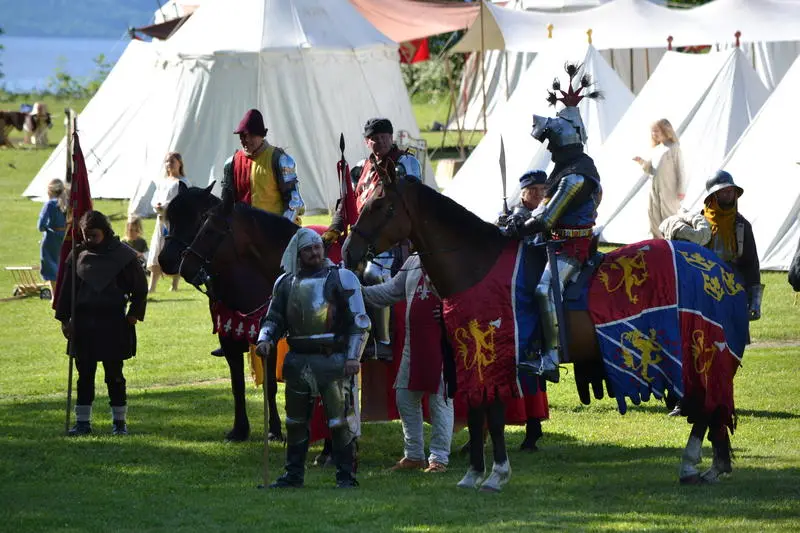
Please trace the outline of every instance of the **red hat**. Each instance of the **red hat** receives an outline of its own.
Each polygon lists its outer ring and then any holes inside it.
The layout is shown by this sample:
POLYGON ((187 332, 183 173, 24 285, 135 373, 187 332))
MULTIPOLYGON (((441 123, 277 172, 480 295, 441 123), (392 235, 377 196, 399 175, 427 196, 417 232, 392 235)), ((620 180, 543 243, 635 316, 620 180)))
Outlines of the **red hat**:
POLYGON ((235 134, 247 133, 258 136, 265 137, 267 133, 267 129, 265 128, 262 114, 256 109, 250 109, 245 114, 234 133, 235 134))

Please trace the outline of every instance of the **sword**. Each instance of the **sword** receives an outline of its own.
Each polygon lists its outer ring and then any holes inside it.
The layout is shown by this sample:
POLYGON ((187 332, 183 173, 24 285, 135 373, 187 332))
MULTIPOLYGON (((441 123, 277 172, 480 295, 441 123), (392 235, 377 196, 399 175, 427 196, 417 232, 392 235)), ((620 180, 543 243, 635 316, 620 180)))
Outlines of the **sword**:
POLYGON ((504 215, 508 215, 509 211, 507 203, 507 191, 506 168, 506 160, 505 155, 504 142, 501 134, 500 141, 500 150, 499 161, 502 184, 503 198, 503 211, 504 215))

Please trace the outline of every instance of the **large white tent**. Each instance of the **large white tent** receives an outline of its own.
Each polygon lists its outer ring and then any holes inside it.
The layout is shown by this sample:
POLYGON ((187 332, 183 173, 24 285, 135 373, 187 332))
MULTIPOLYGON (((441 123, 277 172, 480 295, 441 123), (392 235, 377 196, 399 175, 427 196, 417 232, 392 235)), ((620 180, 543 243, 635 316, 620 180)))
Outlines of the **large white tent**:
POLYGON ((604 100, 584 100, 578 105, 588 132, 587 151, 590 155, 599 148, 633 100, 633 95, 595 48, 585 44, 571 47, 557 46, 547 47, 540 52, 524 75, 517 89, 506 104, 499 110, 497 122, 481 141, 445 190, 445 194, 463 205, 485 220, 494 220, 501 211, 503 195, 499 164, 500 140, 502 136, 505 148, 509 205, 519 197, 518 177, 530 169, 546 169, 550 163, 550 154, 545 145, 530 137, 533 114, 552 116, 555 110, 545 100, 547 85, 557 76, 566 84, 567 79, 564 69, 565 62, 582 62, 587 72, 593 76, 597 86, 606 95, 604 100))
MULTIPOLYGON (((800 106, 797 101, 800 90, 800 58, 791 68, 721 165, 745 191, 739 200, 739 210, 752 224, 762 269, 773 270, 787 270, 795 253, 800 235, 800 156, 795 129, 800 120, 800 106)), ((696 197, 691 207, 700 208, 702 199, 696 197)))
POLYGON ((450 128, 485 129, 483 118, 483 93, 486 93, 486 121, 491 128, 493 112, 512 94, 520 75, 540 46, 551 38, 557 41, 581 41, 587 38, 586 31, 591 28, 593 43, 634 93, 638 94, 658 64, 666 49, 668 37, 673 37, 673 46, 712 44, 721 49, 734 46, 740 31, 741 47, 769 90, 773 89, 800 52, 800 3, 795 0, 715 0, 701 7, 690 9, 668 9, 655 0, 615 0, 586 3, 575 0, 567 11, 543 11, 535 1, 522 10, 522 0, 502 6, 486 4, 482 12, 483 20, 478 19, 453 50, 465 52, 486 49, 482 67, 478 53, 471 56, 463 75, 458 100, 457 117, 449 123, 450 128), (619 22, 625 20, 625 31, 617 31, 619 22))
MULTIPOLYGON (((129 44, 98 91, 80 114, 77 125, 86 164, 91 180, 92 196, 106 198, 133 198, 138 186, 138 180, 128 173, 122 174, 122 169, 134 167, 138 164, 138 153, 133 152, 129 143, 140 135, 135 130, 140 117, 146 113, 148 96, 148 79, 141 79, 144 72, 149 78, 155 70, 156 58, 155 48, 157 44, 133 40, 129 44)), ((45 197, 49 181, 56 178, 63 179, 66 159, 66 139, 62 139, 22 195, 39 198, 45 197)))
MULTIPOLYGON (((494 114, 511 95, 535 56, 539 45, 533 44, 529 50, 517 51, 486 48, 481 54, 477 47, 468 58, 463 71, 457 98, 456 114, 448 125, 448 129, 486 130, 491 128, 494 114), (485 92, 486 110, 483 105, 485 92), (484 124, 484 111, 486 120, 484 124)), ((666 50, 666 40, 662 47, 646 49, 608 49, 600 52, 629 88, 636 94, 644 85, 666 50)), ((507 9, 520 11, 525 10, 547 14, 585 12, 612 0, 516 0, 503 5, 507 9)), ((588 42, 588 36, 584 34, 578 37, 575 42, 588 42)), ((483 16, 490 17, 489 9, 484 9, 483 16)))
POLYGON ((604 196, 598 211, 598 225, 603 226, 602 239, 608 242, 629 243, 649 238, 649 230, 647 210, 651 181, 644 178, 641 168, 631 159, 635 156, 648 157, 651 124, 661 118, 668 118, 680 139, 688 185, 687 198, 691 198, 702 190, 705 181, 719 166, 768 97, 768 92, 739 48, 726 51, 702 55, 668 52, 646 86, 612 133, 596 158, 596 162, 603 181, 604 196))
MULTIPOLYGON (((364 122, 375 115, 391 118, 397 130, 407 130, 413 137, 419 134, 400 71, 397 45, 370 25, 347 0, 206 0, 169 40, 158 45, 157 57, 148 68, 134 73, 128 69, 127 92, 139 92, 146 98, 127 126, 127 134, 101 147, 90 141, 95 131, 108 131, 117 114, 111 100, 126 96, 103 88, 107 118, 100 112, 79 118, 83 149, 99 161, 88 169, 94 197, 131 198, 131 212, 148 213, 153 179, 163 174, 163 158, 168 151, 182 152, 190 181, 197 186, 222 177, 223 163, 238 147, 238 138, 232 132, 247 109, 255 106, 263 112, 270 142, 286 149, 296 159, 303 197, 309 210, 331 209, 339 195, 335 165, 339 158, 338 143, 340 131, 345 135, 348 159, 353 163, 367 154, 361 133, 364 122), (95 186, 101 176, 109 187, 95 186)), ((62 175, 63 160, 54 153, 25 192, 29 197, 42 194, 49 179, 62 175)))

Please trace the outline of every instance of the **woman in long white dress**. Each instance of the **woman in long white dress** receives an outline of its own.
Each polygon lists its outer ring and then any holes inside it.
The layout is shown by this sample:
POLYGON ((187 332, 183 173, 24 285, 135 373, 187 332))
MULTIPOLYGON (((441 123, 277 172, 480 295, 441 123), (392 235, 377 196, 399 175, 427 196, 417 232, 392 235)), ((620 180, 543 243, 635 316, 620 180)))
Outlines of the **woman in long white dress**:
POLYGON ((663 220, 678 213, 686 191, 686 181, 680 144, 677 136, 671 124, 667 119, 663 118, 651 125, 652 149, 648 159, 637 157, 633 158, 652 179, 652 184, 648 212, 651 233, 654 238, 662 238, 659 226, 663 220))
MULTIPOLYGON (((182 157, 178 152, 170 152, 165 159, 165 166, 166 176, 155 180, 156 190, 151 201, 151 205, 157 216, 156 225, 150 243, 147 264, 151 274, 149 289, 149 293, 154 293, 159 279, 163 274, 158 261, 158 256, 163 248, 165 242, 166 228, 166 222, 165 215, 167 206, 179 191, 179 185, 182 181, 188 185, 185 175, 182 157)), ((180 275, 172 276, 171 291, 177 291, 180 275)))

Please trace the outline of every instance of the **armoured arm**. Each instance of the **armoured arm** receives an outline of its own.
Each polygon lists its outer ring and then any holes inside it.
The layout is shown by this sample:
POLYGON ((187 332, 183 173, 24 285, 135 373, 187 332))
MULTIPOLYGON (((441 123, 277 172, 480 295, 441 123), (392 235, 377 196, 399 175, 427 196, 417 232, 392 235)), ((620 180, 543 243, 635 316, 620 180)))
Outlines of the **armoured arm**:
POLYGON ((281 151, 278 157, 276 173, 278 183, 286 209, 282 215, 293 222, 304 213, 304 203, 300 194, 295 160, 287 153, 281 151))
POLYGON ((349 314, 347 321, 346 342, 347 346, 345 355, 348 361, 360 361, 362 353, 366 345, 370 329, 370 321, 367 315, 360 283, 357 277, 350 271, 346 269, 338 269, 343 294, 341 299, 345 305, 344 313, 349 314))
POLYGON ((287 274, 282 274, 276 281, 273 290, 273 294, 267 314, 261 321, 259 334, 257 342, 260 344, 264 342, 274 344, 284 335, 287 327, 286 320, 286 314, 291 280, 287 274))
POLYGON ((395 173, 397 178, 398 178, 422 182, 421 167, 419 161, 412 155, 408 153, 403 153, 397 160, 395 167, 395 173))
POLYGON ((582 188, 588 185, 584 177, 577 174, 569 174, 561 179, 555 192, 546 205, 543 210, 530 218, 519 228, 518 235, 523 236, 549 230, 553 228, 575 197, 580 193, 582 188))
POLYGON ((225 161, 223 168, 223 177, 221 183, 221 198, 224 206, 232 206, 235 201, 234 180, 234 170, 233 163, 234 157, 232 156, 225 161))

